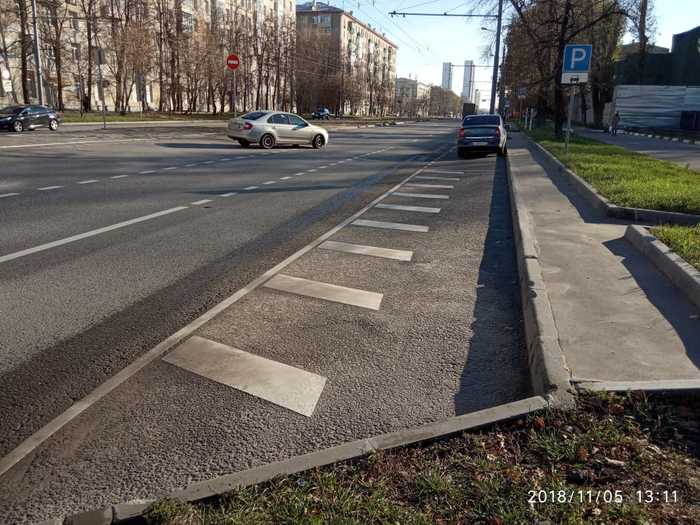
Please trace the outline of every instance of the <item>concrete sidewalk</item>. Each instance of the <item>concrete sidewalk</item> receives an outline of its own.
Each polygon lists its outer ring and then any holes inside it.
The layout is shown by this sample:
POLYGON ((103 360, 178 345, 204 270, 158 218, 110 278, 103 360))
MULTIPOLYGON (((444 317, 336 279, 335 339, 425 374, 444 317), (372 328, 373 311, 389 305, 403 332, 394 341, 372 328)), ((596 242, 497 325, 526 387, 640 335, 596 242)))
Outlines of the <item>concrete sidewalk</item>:
POLYGON ((648 155, 661 160, 674 162, 683 166, 687 165, 692 169, 700 171, 700 146, 693 144, 688 144, 651 138, 620 133, 616 137, 600 131, 581 128, 575 128, 576 134, 584 137, 619 146, 629 150, 648 155))
POLYGON ((519 134, 512 139, 509 153, 512 176, 518 181, 520 196, 531 217, 538 245, 539 260, 553 313, 560 345, 574 382, 589 381, 648 381, 690 379, 700 380, 700 322, 697 317, 698 312, 672 284, 623 237, 626 224, 598 216, 559 175, 547 159, 519 134))

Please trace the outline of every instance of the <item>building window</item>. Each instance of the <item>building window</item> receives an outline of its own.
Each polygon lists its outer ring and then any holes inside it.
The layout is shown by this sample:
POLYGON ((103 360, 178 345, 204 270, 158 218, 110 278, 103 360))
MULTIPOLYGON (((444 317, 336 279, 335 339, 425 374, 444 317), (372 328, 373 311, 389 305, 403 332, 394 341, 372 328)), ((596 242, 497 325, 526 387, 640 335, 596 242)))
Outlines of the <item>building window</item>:
POLYGON ((80 31, 80 20, 75 16, 71 18, 71 24, 72 28, 76 31, 80 31))
POLYGON ((194 28, 194 22, 192 14, 190 13, 183 12, 182 14, 183 26, 183 30, 187 32, 192 32, 194 28))

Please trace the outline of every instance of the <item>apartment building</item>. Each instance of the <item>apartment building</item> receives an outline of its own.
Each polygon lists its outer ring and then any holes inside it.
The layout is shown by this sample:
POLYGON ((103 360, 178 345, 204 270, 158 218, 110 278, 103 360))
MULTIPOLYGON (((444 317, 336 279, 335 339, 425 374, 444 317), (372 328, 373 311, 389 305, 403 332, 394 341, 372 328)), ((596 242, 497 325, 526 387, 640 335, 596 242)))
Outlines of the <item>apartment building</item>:
POLYGON ((296 21, 298 37, 298 63, 302 65, 296 77, 310 76, 317 80, 308 84, 304 98, 300 101, 301 111, 312 109, 312 105, 322 105, 334 108, 339 114, 378 115, 387 113, 393 109, 395 89, 397 46, 382 33, 355 17, 352 11, 347 11, 319 2, 314 1, 296 6, 296 21), (320 56, 310 56, 311 51, 303 39, 309 39, 316 44, 316 48, 322 47, 320 56), (323 77, 319 78, 320 64, 325 70, 323 77), (328 89, 329 82, 334 85, 334 89, 328 89))
MULTIPOLYGON (((259 106, 282 105, 291 108, 291 73, 284 67, 293 63, 295 8, 293 0, 94 0, 86 3, 76 0, 38 2, 38 19, 44 102, 55 107, 98 109, 103 102, 109 110, 136 111, 147 109, 186 111, 210 110, 232 104, 233 85, 225 67, 225 55, 235 51, 243 60, 236 80, 238 97, 235 102, 238 109, 249 109, 259 106), (271 54, 279 59, 273 71, 262 71, 271 54)), ((38 94, 30 8, 24 30, 16 10, 0 10, 0 105, 29 101, 36 104, 38 94), (28 45, 22 46, 22 34, 27 35, 28 45)))
POLYGON ((463 79, 462 94, 461 94, 463 102, 467 102, 476 103, 475 94, 475 67, 473 61, 469 60, 465 60, 464 64, 463 79))
POLYGON ((396 78, 396 107, 400 115, 411 117, 418 116, 423 117, 428 115, 430 103, 431 86, 420 82, 416 79, 406 78, 396 78))

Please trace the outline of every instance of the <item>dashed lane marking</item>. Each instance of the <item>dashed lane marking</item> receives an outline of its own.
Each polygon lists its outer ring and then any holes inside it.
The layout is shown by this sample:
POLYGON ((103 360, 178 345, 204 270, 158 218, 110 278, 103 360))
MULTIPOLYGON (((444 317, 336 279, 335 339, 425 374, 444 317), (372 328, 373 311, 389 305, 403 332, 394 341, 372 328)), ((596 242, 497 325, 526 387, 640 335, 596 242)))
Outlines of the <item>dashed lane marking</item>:
POLYGON ((375 310, 379 309, 383 296, 383 294, 335 285, 281 274, 278 274, 264 284, 265 287, 280 291, 328 301, 340 303, 375 310))
POLYGON ((37 188, 39 192, 40 191, 48 191, 63 188, 63 186, 57 185, 53 186, 49 186, 37 188))
POLYGON ((449 199, 449 196, 445 195, 433 194, 411 193, 401 192, 395 192, 391 194, 395 196, 406 197, 416 198, 437 199, 449 199))
POLYGON ((257 187, 259 186, 250 186, 245 188, 244 187, 244 191, 251 191, 259 188, 257 187))
POLYGON ((174 170, 178 168, 176 166, 173 166, 169 167, 163 168, 164 171, 174 170))
POLYGON ((20 193, 14 192, 10 193, 0 194, 0 198, 5 198, 20 195, 20 193))
POLYGON ((78 181, 77 184, 80 184, 82 185, 96 183, 99 181, 96 179, 92 179, 88 180, 78 181))
POLYGON ((126 178, 130 176, 128 175, 124 174, 126 175, 121 175, 111 176, 110 179, 117 179, 126 178))
POLYGON ((195 201, 190 203, 190 205, 197 206, 205 204, 212 202, 212 200, 210 199, 203 199, 201 200, 195 201))
POLYGON ((197 163, 189 163, 191 164, 186 164, 185 167, 193 167, 197 165, 197 163))
POLYGON ((394 210, 401 211, 406 211, 428 213, 440 213, 441 208, 432 207, 412 206, 403 205, 387 204, 380 203, 375 206, 375 208, 394 210))
POLYGON ((286 177, 281 177, 280 180, 287 180, 293 178, 290 176, 284 176, 286 177))
POLYGON ((355 226, 367 227, 384 229, 388 229, 417 232, 427 232, 430 230, 427 226, 402 223, 358 219, 350 223, 355 226))
POLYGON ((155 170, 147 170, 139 172, 140 175, 150 174, 155 173, 155 170))
POLYGON ((413 253, 412 251, 392 249, 364 245, 360 245, 342 242, 332 241, 326 241, 319 246, 319 248, 333 251, 384 258, 405 261, 411 261, 413 253))
POLYGON ((233 196, 238 194, 235 192, 227 192, 229 193, 224 193, 219 195, 220 197, 224 197, 224 198, 233 196))
POLYGON ((264 185, 268 185, 275 184, 278 182, 276 181, 267 181, 262 184, 264 185))

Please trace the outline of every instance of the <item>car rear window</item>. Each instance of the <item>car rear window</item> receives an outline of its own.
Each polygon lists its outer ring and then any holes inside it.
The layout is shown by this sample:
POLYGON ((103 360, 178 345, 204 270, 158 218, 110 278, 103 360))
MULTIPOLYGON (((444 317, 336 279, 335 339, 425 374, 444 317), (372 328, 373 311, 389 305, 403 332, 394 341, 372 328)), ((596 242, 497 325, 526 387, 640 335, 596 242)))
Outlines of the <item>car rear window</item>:
POLYGON ((470 126, 465 128, 464 133, 465 137, 470 135, 474 136, 483 135, 494 135, 496 131, 496 127, 486 127, 470 126))
POLYGON ((255 112, 251 112, 246 114, 241 117, 242 118, 246 120, 256 120, 267 114, 266 112, 262 112, 259 111, 255 112))
POLYGON ((496 126, 500 124, 500 117, 492 115, 480 115, 476 116, 468 116, 464 118, 462 125, 463 127, 468 126, 491 125, 496 125, 496 126))

